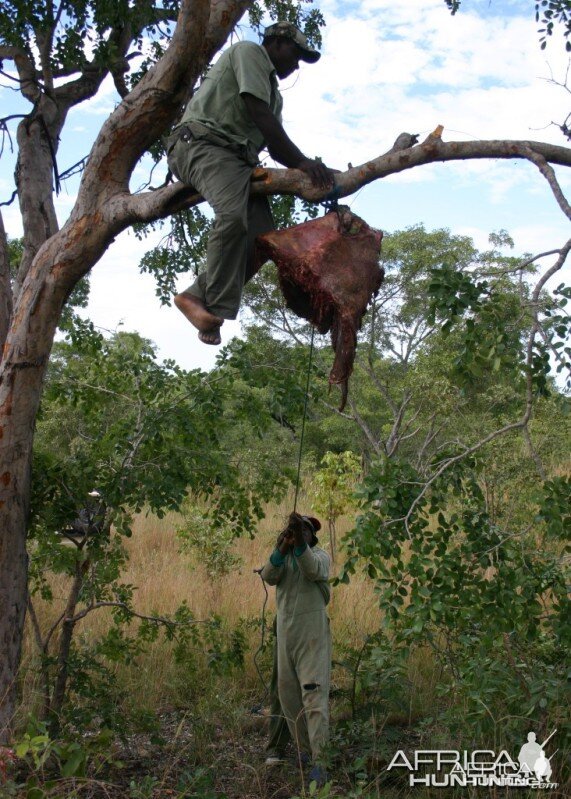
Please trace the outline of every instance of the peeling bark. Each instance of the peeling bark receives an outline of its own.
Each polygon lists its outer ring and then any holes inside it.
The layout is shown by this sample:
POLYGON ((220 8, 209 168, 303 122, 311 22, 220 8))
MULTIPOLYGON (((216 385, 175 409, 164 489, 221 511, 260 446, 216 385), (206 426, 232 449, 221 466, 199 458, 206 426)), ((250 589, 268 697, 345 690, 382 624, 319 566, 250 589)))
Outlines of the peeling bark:
POLYGON ((8 244, 3 222, 2 214, 0 212, 0 351, 2 350, 9 327, 12 309, 12 298, 8 244))
POLYGON ((19 126, 17 138, 19 151, 16 172, 16 183, 18 191, 18 197, 24 228, 24 254, 20 264, 14 287, 14 296, 17 297, 32 262, 43 243, 57 231, 58 226, 53 199, 54 187, 54 159, 57 152, 57 142, 66 117, 60 114, 56 105, 52 99, 45 97, 39 102, 37 114, 33 118, 24 120, 19 126))
MULTIPOLYGON (((95 265, 117 233, 129 226, 129 216, 110 204, 112 197, 127 191, 129 177, 137 161, 175 117, 201 71, 224 42, 246 8, 246 0, 183 0, 172 44, 161 61, 122 102, 105 123, 93 147, 71 216, 59 232, 53 206, 53 152, 57 152, 57 139, 74 95, 59 88, 38 98, 36 76, 28 73, 20 89, 37 104, 34 113, 19 126, 18 141, 20 147, 18 181, 20 207, 24 218, 26 256, 19 269, 13 312, 0 363, 0 643, 3 655, 0 659, 0 744, 9 740, 16 699, 16 686, 27 600, 26 526, 29 509, 31 463, 34 423, 39 404, 44 374, 63 304, 77 281, 95 265)), ((103 78, 99 73, 95 79, 72 82, 81 99, 103 78)), ((25 53, 11 54, 28 70, 30 66, 25 53)))

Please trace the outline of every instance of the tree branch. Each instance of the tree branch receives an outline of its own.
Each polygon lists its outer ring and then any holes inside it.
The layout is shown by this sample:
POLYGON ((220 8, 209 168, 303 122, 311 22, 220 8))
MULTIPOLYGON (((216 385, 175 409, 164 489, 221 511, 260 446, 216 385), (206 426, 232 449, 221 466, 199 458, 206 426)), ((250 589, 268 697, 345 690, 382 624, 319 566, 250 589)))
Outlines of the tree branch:
MULTIPOLYGON (((349 416, 336 408, 332 409, 337 411, 339 415, 345 418, 352 418, 361 429, 372 448, 377 456, 379 456, 383 453, 380 445, 366 421, 359 413, 355 402, 351 395, 349 394, 348 400, 352 416, 349 416)), ((327 407, 332 408, 332 406, 327 403, 325 403, 327 407)), ((383 441, 382 446, 386 452, 386 448, 383 441)))
MULTIPOLYGON (((361 165, 335 175, 340 197, 345 197, 374 181, 425 164, 448 161, 496 158, 513 159, 520 158, 532 161, 539 167, 540 157, 545 161, 564 166, 571 166, 571 148, 530 141, 504 140, 444 142, 440 139, 430 137, 427 141, 406 150, 390 151, 361 165)), ((177 182, 152 192, 147 192, 136 195, 122 194, 113 200, 114 213, 119 210, 129 218, 130 222, 150 222, 202 202, 200 195, 190 187, 177 182)), ((301 171, 293 169, 256 169, 253 175, 252 194, 294 194, 311 201, 323 200, 323 193, 316 189, 301 171)), ((555 194, 553 179, 543 167, 542 172, 555 194)), ((564 203, 561 208, 567 213, 564 203)))
POLYGON ((130 216, 120 204, 108 209, 109 198, 119 195, 129 198, 128 183, 135 164, 151 144, 160 137, 176 117, 202 71, 222 45, 249 4, 249 0, 183 0, 172 39, 165 53, 125 98, 104 124, 93 147, 78 197, 78 203, 102 203, 115 231, 130 223, 130 216), (114 176, 109 182, 108 175, 114 176))
POLYGON ((392 457, 396 452, 401 443, 416 436, 422 428, 419 426, 411 432, 407 432, 419 415, 423 406, 419 406, 410 419, 406 423, 401 433, 402 420, 408 401, 413 397, 410 395, 404 399, 399 412, 399 416, 395 421, 387 442, 387 457, 392 457))
POLYGON ((566 367, 567 363, 565 359, 554 345, 551 339, 546 332, 544 328, 540 324, 539 332, 545 343, 547 347, 549 347, 550 351, 555 359, 563 369, 566 367))
POLYGON ((20 88, 22 95, 32 103, 36 102, 40 93, 38 76, 34 63, 32 55, 24 49, 4 44, 0 44, 0 61, 4 59, 14 61, 19 76, 20 88))
POLYGON ((184 621, 178 621, 158 616, 149 616, 136 612, 125 603, 117 601, 101 601, 90 605, 65 621, 75 624, 93 611, 105 607, 114 607, 123 609, 128 612, 131 617, 164 625, 168 627, 182 627, 191 624, 212 624, 211 620, 203 620, 195 619, 184 621))
POLYGON ((532 442, 528 425, 525 425, 522 429, 522 433, 528 449, 530 456, 534 462, 541 479, 545 481, 548 478, 541 460, 532 442))
POLYGON ((429 422, 430 422, 424 441, 417 453, 416 460, 416 466, 420 469, 426 451, 431 444, 444 428, 444 423, 441 424, 435 427, 435 423, 436 413, 433 413, 430 418, 429 422))
POLYGON ((532 414, 533 402, 533 349, 536 336, 540 328, 538 317, 539 309, 539 297, 542 289, 546 282, 563 267, 568 254, 571 250, 571 238, 561 249, 559 257, 555 263, 540 279, 536 285, 532 295, 532 314, 533 322, 528 339, 526 351, 526 393, 525 408, 521 418, 517 421, 506 425, 499 429, 494 431, 458 455, 446 460, 427 481, 418 495, 412 503, 403 520, 410 538, 409 522, 413 512, 432 484, 446 471, 456 463, 473 454, 492 441, 509 432, 517 430, 525 430, 532 414))
POLYGON ((555 175, 556 174, 543 155, 530 149, 527 158, 536 165, 547 181, 560 207, 566 216, 571 220, 571 207, 564 195, 555 175))
POLYGON ((39 650, 42 654, 46 653, 39 623, 32 600, 31 596, 28 596, 27 603, 27 608, 34 633, 35 642, 39 650))
POLYGON ((392 397, 389 391, 388 385, 382 381, 377 375, 371 355, 369 351, 368 362, 368 366, 367 371, 373 383, 379 392, 380 392, 387 402, 394 416, 396 416, 398 412, 398 407, 396 402, 392 397))
POLYGON ((49 3, 49 11, 46 17, 51 16, 52 20, 51 25, 44 27, 37 26, 35 29, 35 36, 37 49, 39 54, 43 80, 45 88, 51 93, 53 92, 54 80, 53 70, 51 62, 54 35, 63 9, 63 4, 61 2, 54 18, 53 13, 53 3, 49 3))

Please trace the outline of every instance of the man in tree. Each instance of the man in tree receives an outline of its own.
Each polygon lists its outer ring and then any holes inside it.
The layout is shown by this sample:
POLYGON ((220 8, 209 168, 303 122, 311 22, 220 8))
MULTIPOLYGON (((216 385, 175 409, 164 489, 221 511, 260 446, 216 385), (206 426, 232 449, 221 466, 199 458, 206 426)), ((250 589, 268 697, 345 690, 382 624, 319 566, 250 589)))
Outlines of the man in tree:
POLYGON ((328 780, 322 761, 323 748, 329 739, 329 694, 331 659, 331 640, 329 622, 326 610, 330 597, 329 577, 330 561, 328 554, 318 546, 317 532, 322 526, 316 518, 291 513, 287 527, 278 539, 276 547, 262 571, 262 577, 269 585, 276 585, 277 609, 278 682, 279 700, 288 724, 292 738, 302 752, 311 752, 313 765, 308 778, 322 785, 328 780))
POLYGON ((244 284, 257 272, 254 256, 254 241, 257 236, 275 228, 266 196, 250 196, 251 172, 258 162, 258 154, 266 145, 272 158, 287 167, 298 168, 307 174, 314 185, 326 192, 334 185, 332 171, 319 161, 307 158, 289 138, 281 123, 282 99, 277 81, 289 77, 299 66, 300 59, 313 64, 321 57, 297 27, 287 22, 279 22, 267 28, 261 45, 246 41, 240 42, 227 49, 208 73, 187 107, 168 144, 169 166, 177 177, 200 192, 213 208, 215 215, 214 225, 208 241, 206 269, 190 287, 175 297, 175 305, 198 330, 201 342, 214 345, 221 344, 220 327, 224 319, 236 319, 244 284))

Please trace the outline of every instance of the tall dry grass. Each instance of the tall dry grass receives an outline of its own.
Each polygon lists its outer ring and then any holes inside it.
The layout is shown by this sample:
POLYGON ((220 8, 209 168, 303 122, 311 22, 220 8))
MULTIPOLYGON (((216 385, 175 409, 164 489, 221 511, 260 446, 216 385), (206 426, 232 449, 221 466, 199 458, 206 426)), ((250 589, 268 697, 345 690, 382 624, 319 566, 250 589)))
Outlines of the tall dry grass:
MULTIPOLYGON (((263 565, 272 551, 276 536, 283 527, 293 503, 293 497, 289 496, 282 503, 267 505, 263 519, 250 538, 236 539, 233 549, 241 564, 230 573, 215 579, 210 578, 198 552, 182 553, 177 531, 183 522, 178 514, 170 513, 161 519, 142 513, 135 521, 132 537, 125 542, 130 559, 121 580, 135 587, 134 605, 138 613, 148 615, 169 616, 185 601, 197 620, 204 620, 216 613, 231 630, 243 620, 260 621, 264 604, 267 624, 275 611, 275 590, 269 587, 267 602, 263 583, 255 570, 263 565)), ((161 638, 137 658, 136 665, 112 667, 126 699, 143 704, 147 709, 156 710, 183 702, 197 690, 196 675, 182 673, 173 660, 173 645, 161 638)), ((360 646, 367 634, 378 628, 380 615, 370 583, 357 577, 348 585, 340 585, 334 589, 329 609, 336 646, 360 646)), ((49 603, 35 597, 34 606, 42 629, 47 630, 57 619, 65 606, 71 582, 63 577, 52 577, 52 584, 55 600, 49 603)), ((40 701, 40 689, 36 676, 37 650, 32 629, 28 624, 24 653, 24 669, 27 700, 24 707, 34 709, 40 701)), ((261 639, 261 628, 252 623, 247 629, 249 649, 244 673, 240 678, 240 688, 253 694, 263 692, 253 660, 261 639)), ((94 641, 105 634, 110 625, 110 610, 100 609, 87 615, 77 626, 75 635, 85 641, 94 641)), ((337 521, 337 540, 353 526, 354 518, 347 516, 337 521)), ((329 550, 325 523, 320 535, 320 545, 329 550)), ((269 651, 261 660, 269 680, 269 651)), ((307 501, 302 494, 298 507, 305 508, 307 501)), ((340 555, 334 570, 339 569, 340 555)))

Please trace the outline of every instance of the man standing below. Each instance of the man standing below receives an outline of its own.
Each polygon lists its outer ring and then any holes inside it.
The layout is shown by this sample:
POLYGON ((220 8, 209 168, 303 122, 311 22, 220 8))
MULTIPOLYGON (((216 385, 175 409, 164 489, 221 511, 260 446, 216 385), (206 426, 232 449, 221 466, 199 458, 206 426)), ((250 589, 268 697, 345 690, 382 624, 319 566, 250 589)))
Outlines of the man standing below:
POLYGON ((289 518, 288 526, 278 539, 276 546, 260 575, 269 585, 276 585, 277 610, 278 682, 279 699, 293 740, 301 752, 310 752, 313 765, 308 777, 322 786, 327 780, 322 754, 329 737, 329 695, 331 660, 331 639, 329 621, 326 610, 330 597, 329 577, 330 561, 328 554, 318 546, 317 531, 322 527, 317 519, 292 513, 289 518))
POLYGON ((167 146, 169 166, 175 176, 201 193, 214 210, 215 218, 208 242, 206 268, 190 287, 175 297, 175 305, 198 330, 201 342, 214 345, 220 344, 220 327, 225 319, 236 319, 244 285, 258 271, 254 259, 254 241, 257 236, 275 228, 268 201, 265 196, 250 196, 250 181, 253 168, 257 165, 259 152, 266 146, 271 157, 288 168, 301 169, 324 194, 334 186, 333 172, 319 161, 307 158, 289 138, 281 123, 282 98, 278 88, 278 78, 282 81, 298 69, 300 60, 315 64, 321 54, 311 47, 301 31, 289 22, 279 22, 267 28, 261 45, 245 40, 227 48, 209 71, 188 105, 167 146))

